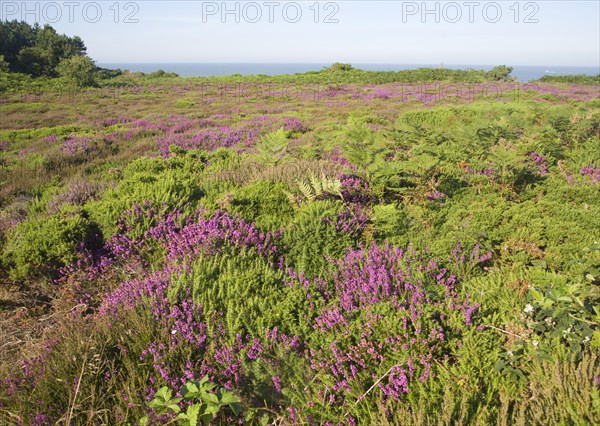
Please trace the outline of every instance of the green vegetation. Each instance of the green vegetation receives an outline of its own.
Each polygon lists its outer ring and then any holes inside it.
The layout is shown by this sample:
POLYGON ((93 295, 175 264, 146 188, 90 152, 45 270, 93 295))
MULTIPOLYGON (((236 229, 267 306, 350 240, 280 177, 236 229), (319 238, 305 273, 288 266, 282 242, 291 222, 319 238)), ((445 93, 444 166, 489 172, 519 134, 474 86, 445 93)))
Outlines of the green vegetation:
MULTIPOLYGON (((162 73, 147 75, 95 70, 98 88, 29 98, 11 91, 26 80, 47 88, 68 77, 79 86, 90 84, 91 61, 77 54, 56 64, 62 78, 35 77, 13 72, 0 74, 7 91, 0 111, 0 424, 155 424, 342 424, 346 425, 549 424, 600 424, 600 231, 600 100, 593 84, 543 83, 521 93, 509 79, 510 68, 502 66, 490 71, 413 70, 396 73, 370 73, 339 64, 320 72, 273 78, 273 88, 329 81, 318 93, 235 96, 216 85, 236 78, 184 79, 162 73), (400 82, 438 80, 501 86, 501 95, 470 98, 437 93, 429 88, 407 95, 400 82)), ((239 84, 268 81, 252 75, 239 84)))
POLYGON ((37 23, 32 26, 26 22, 12 21, 0 21, 0 37, 3 41, 0 47, 0 52, 10 71, 27 74, 34 76, 57 76, 57 65, 61 60, 80 55, 85 55, 86 48, 82 40, 76 36, 71 38, 65 35, 59 35, 49 24, 42 27, 37 23))
POLYGON ((58 74, 74 87, 83 88, 81 87, 93 86, 96 84, 95 75, 96 68, 92 60, 84 56, 75 56, 64 59, 58 64, 57 69, 58 74))
POLYGON ((542 82, 555 83, 571 83, 593 85, 600 85, 600 74, 595 76, 581 75, 546 75, 538 80, 542 82))

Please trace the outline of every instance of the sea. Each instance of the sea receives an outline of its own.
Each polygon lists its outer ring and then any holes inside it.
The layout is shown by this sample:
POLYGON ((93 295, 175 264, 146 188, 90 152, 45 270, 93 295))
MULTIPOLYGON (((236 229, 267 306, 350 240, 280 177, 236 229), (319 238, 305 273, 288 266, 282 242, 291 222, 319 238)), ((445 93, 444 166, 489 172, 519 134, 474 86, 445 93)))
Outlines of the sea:
MULTIPOLYGON (((268 75, 291 74, 318 71, 332 64, 330 63, 97 63, 100 67, 112 69, 120 69, 148 73, 160 70, 176 73, 183 77, 190 77, 238 75, 255 75, 259 74, 268 75)), ((536 80, 546 75, 600 75, 600 66, 525 66, 515 65, 513 69, 512 75, 522 82, 536 80)), ((421 67, 459 69, 479 69, 490 70, 494 65, 462 65, 418 64, 391 64, 357 63, 352 65, 356 68, 374 71, 396 71, 412 69, 421 67)))

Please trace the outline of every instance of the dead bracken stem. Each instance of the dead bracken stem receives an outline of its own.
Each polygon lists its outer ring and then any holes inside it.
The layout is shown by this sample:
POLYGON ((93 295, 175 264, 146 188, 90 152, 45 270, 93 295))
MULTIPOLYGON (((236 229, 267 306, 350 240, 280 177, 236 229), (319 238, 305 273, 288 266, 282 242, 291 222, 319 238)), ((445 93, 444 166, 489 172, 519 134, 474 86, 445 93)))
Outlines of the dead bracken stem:
POLYGON ((526 339, 526 337, 510 332, 494 326, 492 325, 484 325, 485 327, 493 329, 509 335, 523 339, 526 339))
POLYGON ((87 353, 83 360, 82 366, 78 379, 72 403, 70 408, 69 413, 66 424, 70 426, 73 413, 77 398, 80 388, 81 381, 83 376, 87 359, 87 353))
MULTIPOLYGON (((391 371, 395 368, 400 366, 402 364, 395 364, 390 367, 382 376, 377 379, 367 391, 357 398, 357 399, 354 403, 354 405, 356 405, 368 395, 386 376, 390 374, 391 371)), ((344 416, 347 417, 349 413, 348 411, 347 411, 344 416)))

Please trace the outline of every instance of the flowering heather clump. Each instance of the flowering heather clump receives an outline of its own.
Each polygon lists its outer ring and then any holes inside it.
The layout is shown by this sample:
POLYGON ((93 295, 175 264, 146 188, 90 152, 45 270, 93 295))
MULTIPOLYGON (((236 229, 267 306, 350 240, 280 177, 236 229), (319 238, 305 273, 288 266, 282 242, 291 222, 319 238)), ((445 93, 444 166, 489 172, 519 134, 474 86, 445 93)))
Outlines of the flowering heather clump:
POLYGON ((600 181, 600 167, 595 167, 591 165, 582 168, 580 172, 582 176, 587 176, 591 179, 591 183, 595 185, 596 183, 600 181))
MULTIPOLYGON (((119 218, 117 232, 106 241, 102 249, 88 255, 83 254, 79 261, 63 270, 61 282, 84 280, 85 281, 104 280, 114 278, 117 271, 126 271, 137 274, 149 269, 151 263, 159 255, 165 270, 176 270, 180 266, 194 260, 200 253, 214 255, 222 251, 224 247, 231 247, 256 250, 257 253, 266 257, 274 264, 278 261, 278 247, 274 244, 279 234, 259 232, 252 223, 219 210, 209 217, 204 209, 200 209, 185 217, 178 211, 163 212, 147 202, 140 204, 136 203, 119 218)), ((147 284, 145 279, 139 281, 125 282, 122 288, 138 288, 147 284)))
POLYGON ((169 126, 164 124, 157 124, 152 122, 148 120, 135 120, 130 122, 130 126, 146 131, 151 132, 159 130, 162 131, 167 131, 169 128, 169 126))
POLYGON ((44 137, 43 140, 45 142, 47 142, 52 143, 57 141, 57 137, 53 135, 49 135, 51 136, 44 137))
POLYGON ((81 155, 83 156, 88 155, 95 151, 97 147, 94 139, 90 137, 81 137, 71 136, 63 141, 63 146, 62 148, 63 152, 70 156, 81 155))
POLYGON ((337 231, 343 234, 360 234, 360 232, 364 230, 369 220, 367 213, 361 206, 361 204, 357 203, 350 206, 346 206, 342 212, 339 212, 335 220, 327 217, 323 219, 325 223, 329 223, 334 225, 336 230, 337 231))
POLYGON ((284 130, 289 131, 301 133, 303 133, 307 131, 307 129, 302 123, 300 120, 294 117, 291 117, 284 120, 283 126, 284 130))
POLYGON ((535 152, 529 152, 527 160, 530 164, 533 170, 533 173, 538 176, 545 176, 548 174, 548 170, 547 159, 539 154, 535 152))
POLYGON ((57 343, 57 340, 48 340, 44 342, 38 355, 31 358, 22 358, 20 361, 20 370, 18 376, 16 373, 13 377, 9 377, 4 380, 4 385, 9 396, 15 393, 16 391, 25 387, 30 388, 35 387, 36 383, 42 376, 46 369, 45 365, 48 357, 57 343))
POLYGON ((351 169, 356 169, 356 166, 352 165, 343 155, 342 152, 341 147, 337 146, 331 151, 330 155, 329 160, 335 163, 340 165, 349 167, 351 169))
POLYGON ((197 121, 192 123, 188 122, 181 122, 170 129, 166 137, 161 138, 157 141, 157 145, 163 157, 170 157, 169 146, 176 145, 184 149, 194 149, 213 150, 223 147, 231 147, 242 144, 246 146, 250 146, 254 144, 264 132, 271 128, 272 121, 267 117, 261 117, 247 121, 238 128, 234 128, 227 126, 211 127, 214 123, 209 120, 197 121), (203 129, 198 131, 198 127, 203 129))
POLYGON ((229 127, 226 126, 215 129, 207 129, 192 133, 175 133, 165 138, 159 139, 157 143, 159 149, 163 157, 170 157, 169 147, 173 145, 179 146, 184 149, 196 149, 213 150, 222 147, 230 147, 241 143, 244 135, 241 131, 232 129, 229 127))
POLYGON ((152 384, 159 378, 173 388, 177 389, 187 381, 197 379, 207 374, 216 378, 227 387, 238 385, 243 375, 241 359, 246 349, 256 350, 256 345, 247 345, 239 334, 233 344, 227 344, 225 329, 220 324, 210 333, 203 315, 202 307, 196 304, 188 297, 173 303, 167 295, 171 277, 182 272, 168 268, 141 279, 128 280, 116 290, 108 295, 96 315, 98 319, 104 319, 113 322, 123 318, 127 311, 139 308, 148 310, 153 319, 156 332, 153 339, 141 353, 140 361, 150 361, 153 372, 149 379, 152 384), (181 364, 182 356, 186 363, 181 364))
MULTIPOLYGON (((411 249, 403 250, 396 247, 373 245, 369 248, 351 251, 341 260, 334 260, 324 279, 316 279, 311 283, 298 274, 291 274, 291 285, 299 285, 305 288, 307 298, 321 297, 323 308, 316 313, 313 326, 322 336, 306 349, 305 356, 316 376, 317 387, 331 385, 330 404, 341 403, 347 395, 358 388, 361 393, 367 390, 362 387, 382 376, 389 368, 389 374, 377 385, 384 397, 397 400, 407 393, 413 380, 425 381, 433 377, 432 363, 449 358, 449 349, 458 344, 463 329, 470 326, 472 313, 479 307, 459 295, 457 277, 433 260, 425 261, 411 249)), ((317 389, 317 398, 323 398, 323 389, 317 389)))
POLYGON ((466 275, 477 267, 481 267, 493 257, 493 255, 491 251, 482 252, 480 243, 475 245, 470 252, 465 251, 461 242, 458 242, 451 254, 447 259, 449 265, 451 265, 454 271, 458 271, 459 274, 466 275))
MULTIPOLYGON (((382 99, 388 99, 395 94, 388 88, 384 86, 381 86, 374 89, 365 96, 364 97, 365 100, 382 99)), ((358 97, 358 94, 353 96, 358 97)))
POLYGON ((4 152, 9 150, 10 144, 10 142, 5 140, 1 140, 3 141, 0 141, 0 152, 4 152))
POLYGON ((364 205, 368 204, 373 201, 371 191, 368 182, 362 178, 354 175, 347 174, 343 174, 337 177, 340 181, 342 186, 342 194, 344 201, 351 203, 358 203, 364 205))
MULTIPOLYGON (((260 254, 268 257, 276 254, 278 250, 274 243, 275 235, 258 231, 253 223, 248 223, 225 212, 218 211, 207 219, 201 218, 197 221, 191 221, 178 232, 166 231, 161 229, 156 238, 161 241, 167 252, 167 259, 174 261, 180 261, 198 254, 202 251, 214 252, 219 250, 226 243, 236 247, 253 248, 260 254)), ((159 227, 155 227, 149 232, 149 236, 155 236, 159 227)))

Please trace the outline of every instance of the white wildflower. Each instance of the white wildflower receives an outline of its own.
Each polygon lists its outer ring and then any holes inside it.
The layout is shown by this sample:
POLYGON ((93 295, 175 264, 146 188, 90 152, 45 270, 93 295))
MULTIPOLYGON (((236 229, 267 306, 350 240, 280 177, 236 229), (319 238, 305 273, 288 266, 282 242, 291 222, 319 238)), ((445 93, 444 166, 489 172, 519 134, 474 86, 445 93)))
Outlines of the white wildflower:
POLYGON ((533 340, 532 343, 534 347, 537 347, 539 345, 539 341, 535 340, 533 340))
POLYGON ((524 312, 527 314, 532 313, 534 311, 534 307, 530 304, 527 304, 525 307, 524 312))

